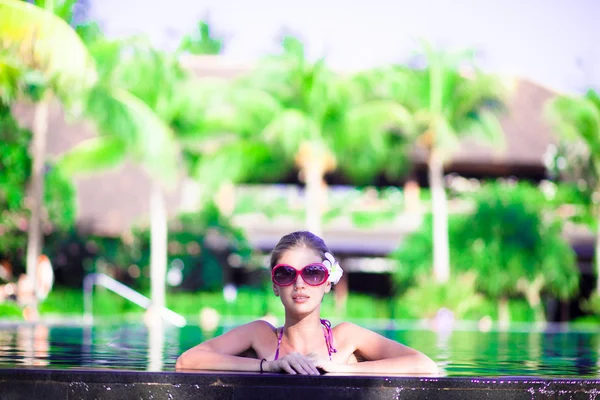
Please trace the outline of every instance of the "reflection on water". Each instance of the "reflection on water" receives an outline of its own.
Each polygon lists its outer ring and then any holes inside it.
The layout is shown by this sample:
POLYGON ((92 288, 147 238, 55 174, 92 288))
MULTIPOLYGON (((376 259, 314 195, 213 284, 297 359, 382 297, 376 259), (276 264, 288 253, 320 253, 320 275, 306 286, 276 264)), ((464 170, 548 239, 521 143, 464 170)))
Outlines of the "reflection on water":
MULTIPOLYGON (((600 333, 560 329, 505 331, 492 331, 467 330, 439 331, 415 326, 410 329, 379 330, 386 336, 422 351, 432 357, 448 376, 527 376, 550 377, 600 377, 599 351, 600 347, 600 333)), ((37 325, 25 325, 2 323, 0 327, 0 368, 15 368, 27 366, 59 368, 81 367, 88 368, 108 368, 155 371, 173 371, 176 358, 181 352, 206 339, 198 326, 177 328, 167 324, 157 324, 150 327, 141 323, 104 324, 91 326, 37 325)), ((213 333, 217 335, 230 328, 221 326, 213 333)))

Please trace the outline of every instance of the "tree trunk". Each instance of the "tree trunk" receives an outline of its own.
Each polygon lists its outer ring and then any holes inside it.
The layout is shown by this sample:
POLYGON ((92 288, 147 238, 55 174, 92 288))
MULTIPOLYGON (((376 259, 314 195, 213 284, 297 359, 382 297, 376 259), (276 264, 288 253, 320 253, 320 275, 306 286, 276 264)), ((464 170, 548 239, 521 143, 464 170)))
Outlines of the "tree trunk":
POLYGON ((433 151, 428 161, 429 179, 432 201, 433 233, 433 271, 435 281, 439 283, 445 283, 449 280, 450 271, 449 248, 447 200, 443 180, 443 163, 439 156, 433 151))
MULTIPOLYGON (((32 288, 35 294, 33 301, 37 303, 37 291, 36 272, 38 260, 43 246, 42 224, 41 217, 43 204, 44 184, 44 172, 45 160, 46 140, 48 125, 49 96, 37 103, 35 110, 33 126, 33 137, 31 147, 32 165, 29 200, 29 205, 31 213, 28 228, 27 256, 26 257, 26 272, 32 288)), ((31 305, 35 310, 36 304, 31 305)))
POLYGON ((151 297, 152 305, 157 311, 165 306, 165 285, 167 265, 167 220, 164 196, 162 189, 157 183, 153 183, 151 196, 150 207, 151 220, 150 255, 151 297))
POLYGON ((498 315, 499 325, 502 330, 507 329, 509 325, 510 321, 510 312, 508 304, 508 300, 505 296, 501 296, 498 302, 498 315))
POLYGON ((526 281, 528 280, 523 279, 521 285, 518 284, 518 287, 523 294, 524 294, 527 301, 534 313, 536 322, 546 322, 546 318, 545 311, 541 298, 541 293, 544 286, 545 281, 543 275, 539 275, 531 282, 526 281))
POLYGON ((165 328, 164 324, 161 318, 158 318, 153 325, 148 327, 148 362, 147 371, 162 371, 164 364, 164 350, 165 328))
POLYGON ((310 160, 303 165, 305 179, 306 223, 306 229, 318 236, 322 236, 322 217, 323 205, 322 186, 324 174, 323 163, 318 160, 310 160))

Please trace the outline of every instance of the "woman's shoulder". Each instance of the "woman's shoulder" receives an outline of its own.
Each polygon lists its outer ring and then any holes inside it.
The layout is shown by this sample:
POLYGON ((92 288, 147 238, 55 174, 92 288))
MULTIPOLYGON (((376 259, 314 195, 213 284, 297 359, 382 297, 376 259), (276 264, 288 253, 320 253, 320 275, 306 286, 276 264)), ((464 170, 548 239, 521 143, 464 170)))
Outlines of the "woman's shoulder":
POLYGON ((342 340, 347 339, 353 342, 361 341, 366 338, 373 338, 373 336, 378 334, 371 330, 351 322, 341 322, 332 328, 333 336, 342 340))
POLYGON ((259 320, 254 320, 250 322, 248 322, 242 325, 239 326, 241 327, 245 327, 251 329, 255 329, 266 330, 264 329, 275 331, 276 329, 271 323, 267 321, 262 319, 257 319, 259 320))
POLYGON ((345 322, 340 322, 340 323, 332 327, 332 330, 349 331, 355 330, 360 327, 359 326, 355 324, 350 322, 344 321, 345 322))
POLYGON ((333 333, 335 337, 341 337, 352 336, 352 335, 357 333, 361 328, 357 325, 353 323, 349 322, 342 322, 332 327, 332 333, 333 333))
POLYGON ((266 343, 276 339, 276 328, 268 322, 263 320, 255 320, 235 327, 217 338, 212 340, 215 340, 221 337, 228 340, 232 340, 237 342, 242 341, 248 341, 254 346, 259 346, 263 343, 266 343))
POLYGON ((248 332, 257 333, 255 334, 261 335, 271 333, 276 333, 277 328, 267 321, 260 319, 259 320, 255 320, 247 323, 238 327, 238 328, 248 332))

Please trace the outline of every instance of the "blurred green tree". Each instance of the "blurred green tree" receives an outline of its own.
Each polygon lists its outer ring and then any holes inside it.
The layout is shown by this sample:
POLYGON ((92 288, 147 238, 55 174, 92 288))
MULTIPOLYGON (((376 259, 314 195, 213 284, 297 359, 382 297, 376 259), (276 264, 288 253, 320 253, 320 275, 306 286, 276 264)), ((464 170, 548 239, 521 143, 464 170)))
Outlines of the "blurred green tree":
POLYGON ((0 215, 0 252, 5 258, 16 257, 19 250, 26 248, 26 235, 24 231, 28 214, 24 204, 24 200, 26 196, 26 188, 30 177, 31 159, 28 153, 28 146, 31 140, 31 132, 18 126, 12 115, 9 106, 1 103, 0 108, 0 168, 3 172, 0 176, 0 207, 3 211, 0 215))
POLYGON ((547 106, 546 115, 548 119, 561 138, 580 152, 570 152, 565 160, 569 163, 565 167, 570 169, 569 173, 574 173, 576 178, 584 180, 591 200, 589 206, 595 219, 596 236, 595 255, 596 274, 597 278, 596 287, 596 294, 600 296, 600 204, 597 199, 600 193, 600 96, 595 90, 590 90, 584 95, 579 97, 571 96, 558 96, 550 101, 547 106))
POLYGON ((33 124, 33 134, 31 150, 32 162, 28 203, 31 212, 28 225, 27 256, 26 262, 28 275, 32 277, 35 286, 34 270, 43 244, 41 225, 43 206, 46 130, 49 106, 54 98, 60 99, 63 104, 71 106, 77 99, 77 94, 87 89, 96 79, 94 65, 83 43, 66 21, 70 21, 75 0, 53 1, 38 0, 33 3, 11 0, 0 0, 0 63, 5 67, 0 72, 1 93, 4 101, 12 101, 24 95, 35 103, 35 114, 33 124))
MULTIPOLYGON (((99 83, 91 90, 86 109, 87 116, 97 125, 99 135, 82 143, 63 156, 60 165, 62 170, 71 175, 97 172, 118 166, 128 159, 143 167, 152 178, 153 185, 150 203, 150 242, 151 292, 153 303, 159 307, 164 307, 168 228, 164 196, 166 191, 173 189, 185 175, 201 181, 205 193, 214 194, 222 184, 223 171, 244 170, 245 142, 226 132, 228 116, 212 105, 220 95, 217 85, 194 78, 181 67, 175 56, 155 50, 146 40, 140 38, 112 41, 106 40, 94 25, 88 25, 79 29, 98 65, 99 83)), ((210 195, 199 201, 199 208, 211 200, 210 195)))
POLYGON ((508 297, 517 294, 522 294, 536 314, 536 320, 545 321, 545 313, 541 295, 546 293, 562 300, 568 299, 578 292, 579 282, 579 270, 577 266, 575 253, 568 242, 562 236, 562 224, 548 208, 545 198, 539 189, 525 183, 510 185, 496 183, 486 185, 476 198, 477 204, 476 209, 455 239, 462 250, 455 265, 458 271, 477 270, 477 288, 491 298, 499 300, 499 318, 504 322, 508 321, 508 297))
POLYGON ((398 102, 408 109, 413 119, 411 124, 414 142, 418 149, 424 150, 429 172, 429 183, 432 197, 433 235, 434 248, 433 257, 433 274, 437 282, 446 282, 450 274, 450 255, 449 251, 447 199, 443 181, 444 165, 458 148, 461 140, 469 138, 480 142, 498 146, 503 143, 503 132, 497 116, 503 105, 505 90, 497 77, 484 73, 476 67, 471 53, 453 53, 434 49, 428 44, 424 44, 424 50, 421 55, 423 65, 418 68, 409 68, 401 65, 376 71, 374 75, 363 81, 369 87, 375 87, 377 96, 398 102))
POLYGON ((107 41, 94 23, 78 29, 98 67, 98 81, 88 94, 84 110, 85 116, 96 125, 98 136, 86 140, 77 145, 61 157, 59 164, 60 169, 69 176, 95 173, 119 166, 129 159, 145 170, 151 178, 152 184, 150 199, 151 251, 151 296, 153 305, 159 309, 165 306, 165 283, 167 256, 167 217, 164 196, 166 191, 174 189, 179 179, 178 148, 173 134, 164 115, 170 111, 169 97, 171 88, 177 76, 172 69, 166 71, 170 76, 158 76, 140 56, 146 50, 159 59, 161 54, 140 43, 137 39, 107 41), (141 82, 146 83, 140 86, 144 91, 132 92, 132 86, 141 82), (133 63, 139 64, 135 75, 130 69, 133 63))
POLYGON ((279 174, 290 170, 295 163, 306 186, 306 228, 317 234, 321 233, 322 215, 325 207, 323 194, 326 184, 324 178, 326 173, 338 169, 350 177, 354 183, 365 183, 377 173, 385 170, 397 172, 405 167, 407 140, 392 134, 392 128, 405 125, 410 116, 398 103, 363 98, 356 88, 352 78, 336 74, 327 67, 323 58, 313 63, 307 59, 303 44, 296 37, 286 36, 283 40, 283 53, 265 57, 254 70, 234 85, 229 100, 233 109, 232 130, 247 136, 253 136, 267 145, 266 152, 274 161, 270 163, 279 174))
POLYGON ((223 47, 223 40, 212 35, 212 29, 207 21, 199 21, 196 30, 192 33, 184 36, 179 46, 178 51, 183 53, 187 53, 197 55, 215 55, 220 53, 223 47))
MULTIPOLYGON (((498 300, 498 317, 504 325, 509 321, 508 300, 510 296, 523 295, 535 313, 538 320, 545 320, 545 314, 541 297, 543 292, 561 299, 568 299, 578 291, 579 275, 575 255, 571 247, 561 235, 561 223, 547 211, 545 198, 538 189, 526 184, 508 185, 494 182, 484 186, 474 198, 475 208, 472 213, 451 216, 449 223, 451 241, 450 251, 453 269, 458 274, 476 273, 476 287, 489 298, 498 300)), ((391 256, 400 262, 394 279, 400 292, 411 286, 426 274, 430 265, 433 246, 431 239, 432 224, 428 217, 422 229, 409 237, 391 256)))

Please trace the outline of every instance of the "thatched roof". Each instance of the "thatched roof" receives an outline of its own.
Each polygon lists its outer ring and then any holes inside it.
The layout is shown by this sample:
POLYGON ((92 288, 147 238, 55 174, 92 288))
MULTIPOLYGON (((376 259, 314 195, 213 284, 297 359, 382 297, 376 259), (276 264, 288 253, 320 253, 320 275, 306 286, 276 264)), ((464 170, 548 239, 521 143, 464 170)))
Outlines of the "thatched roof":
POLYGON ((543 160, 549 145, 557 143, 550 127, 544 119, 544 109, 546 102, 557 94, 544 87, 527 80, 515 80, 514 85, 511 89, 511 94, 506 112, 500 118, 505 136, 504 148, 494 149, 468 141, 463 142, 462 146, 452 159, 452 164, 472 165, 506 165, 526 167, 544 167, 543 160))
MULTIPOLYGON (((143 170, 128 163, 117 170, 93 176, 77 179, 78 222, 84 229, 108 235, 118 235, 129 228, 133 223, 147 220, 150 188, 150 180, 143 170)), ((552 96, 552 92, 529 81, 522 80, 517 83, 513 97, 508 106, 508 112, 502 119, 502 124, 505 128, 507 145, 505 151, 497 153, 466 142, 462 149, 453 159, 453 163, 471 168, 477 168, 487 165, 511 165, 517 167, 543 167, 542 160, 547 147, 553 140, 547 125, 543 122, 541 113, 544 102, 552 96)), ((60 106, 54 105, 51 109, 47 144, 48 152, 51 157, 61 154, 79 142, 94 135, 94 127, 87 123, 66 121, 60 106)), ((210 77, 233 78, 250 70, 251 65, 233 61, 217 56, 204 56, 184 58, 183 65, 199 77, 210 77)), ((173 216, 185 201, 185 190, 180 187, 177 191, 171 194, 168 203, 169 213, 173 216)), ((20 121, 26 125, 31 125, 32 115, 30 107, 20 106, 15 108, 15 113, 20 121)), ((366 246, 364 235, 356 240, 366 246)), ((253 233, 258 237, 264 237, 254 229, 253 233)), ((377 242, 382 242, 382 238, 377 238, 377 242)))

